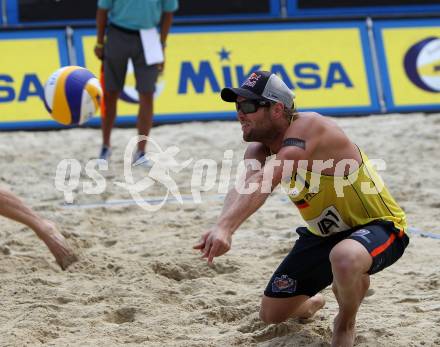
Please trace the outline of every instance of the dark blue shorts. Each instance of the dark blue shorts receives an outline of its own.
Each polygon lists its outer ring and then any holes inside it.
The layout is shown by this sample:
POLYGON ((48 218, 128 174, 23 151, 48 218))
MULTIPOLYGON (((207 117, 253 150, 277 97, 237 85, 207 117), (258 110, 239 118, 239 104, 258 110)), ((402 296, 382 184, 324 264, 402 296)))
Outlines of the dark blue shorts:
POLYGON ((299 295, 312 296, 325 288, 332 283, 333 277, 329 255, 332 249, 336 244, 345 239, 353 239, 361 243, 372 256, 373 262, 367 274, 374 274, 393 264, 400 258, 409 242, 408 235, 396 228, 392 222, 380 220, 326 237, 320 237, 313 234, 305 227, 298 228, 299 239, 295 243, 293 248, 276 270, 266 288, 264 294, 269 297, 277 297, 284 298, 299 295))

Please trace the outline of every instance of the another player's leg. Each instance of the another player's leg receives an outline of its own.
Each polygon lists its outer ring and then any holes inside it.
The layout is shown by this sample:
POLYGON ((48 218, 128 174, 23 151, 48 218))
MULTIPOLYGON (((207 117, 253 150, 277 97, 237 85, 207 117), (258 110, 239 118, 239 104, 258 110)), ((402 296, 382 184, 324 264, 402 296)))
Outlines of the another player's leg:
MULTIPOLYGON (((152 126, 153 122, 153 93, 151 92, 139 93, 139 110, 138 114, 137 123, 138 134, 141 135, 148 136, 152 126)), ((146 141, 138 141, 138 152, 145 153, 146 141)))
MULTIPOLYGON (((136 88, 139 93, 139 108, 137 122, 138 135, 148 136, 153 124, 154 100, 154 93, 156 89, 156 83, 158 78, 159 72, 157 65, 146 65, 146 63, 142 47, 143 46, 139 46, 137 53, 133 58, 134 69, 136 81, 136 88)), ((133 159, 133 163, 139 164, 148 165, 148 161, 145 156, 145 152, 147 143, 146 139, 138 142, 138 147, 133 159)))
POLYGON ((104 96, 105 107, 106 111, 105 116, 101 118, 102 125, 102 129, 103 143, 100 155, 100 159, 108 160, 111 154, 111 134, 114 123, 116 118, 117 108, 117 103, 119 96, 119 92, 115 91, 110 91, 106 90, 104 96))
POLYGON ((105 85, 104 100, 106 112, 102 120, 102 127, 103 143, 100 155, 100 159, 109 160, 111 153, 111 132, 117 116, 117 104, 119 96, 124 87, 131 46, 132 35, 123 32, 110 25, 107 32, 107 40, 104 49, 104 77, 105 85))

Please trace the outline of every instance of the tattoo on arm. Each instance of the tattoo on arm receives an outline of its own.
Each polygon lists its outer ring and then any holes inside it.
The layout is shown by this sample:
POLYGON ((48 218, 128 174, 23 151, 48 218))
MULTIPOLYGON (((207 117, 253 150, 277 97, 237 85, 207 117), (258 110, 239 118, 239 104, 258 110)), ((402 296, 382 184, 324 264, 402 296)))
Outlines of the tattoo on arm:
POLYGON ((293 146, 295 146, 303 149, 304 151, 306 147, 306 144, 304 140, 296 138, 288 138, 283 141, 282 147, 293 146))

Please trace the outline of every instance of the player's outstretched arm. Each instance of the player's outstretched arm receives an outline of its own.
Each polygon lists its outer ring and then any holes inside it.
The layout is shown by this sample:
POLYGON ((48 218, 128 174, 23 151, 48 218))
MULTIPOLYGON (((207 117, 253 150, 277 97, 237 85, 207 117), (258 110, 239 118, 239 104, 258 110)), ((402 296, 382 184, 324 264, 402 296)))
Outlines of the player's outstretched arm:
MULTIPOLYGON (((249 187, 254 187, 249 191, 244 192, 237 190, 229 193, 229 202, 225 204, 222 213, 214 227, 213 227, 203 234, 199 243, 194 246, 195 249, 199 249, 203 253, 203 257, 208 258, 208 263, 212 263, 214 258, 228 252, 231 246, 232 235, 235 231, 245 220, 262 206, 274 187, 280 182, 281 176, 270 181, 264 180, 271 175, 265 175, 265 168, 262 169, 250 177, 245 182, 244 186, 249 187)), ((278 177, 278 173, 273 175, 278 177)))
MULTIPOLYGON (((204 233, 198 243, 192 248, 198 249, 203 253, 203 257, 208 258, 208 262, 212 264, 213 257, 221 255, 227 252, 231 248, 232 235, 229 231, 216 225, 204 233), (216 240, 214 248, 210 247, 214 240, 216 240)), ((268 151, 262 143, 251 143, 248 147, 244 155, 245 170, 243 174, 243 186, 245 186, 252 176, 261 170, 264 165, 268 151)), ((224 200, 223 207, 219 220, 225 218, 231 208, 236 203, 240 196, 239 190, 235 186, 229 190, 224 200)))
POLYGON ((268 162, 261 168, 247 178, 242 186, 234 192, 229 193, 222 212, 215 226, 204 233, 199 242, 193 247, 202 251, 204 257, 208 258, 208 263, 212 263, 215 257, 225 254, 231 248, 232 235, 242 223, 263 205, 267 198, 276 186, 280 183, 283 176, 287 174, 289 178, 297 167, 298 158, 304 158, 303 149, 287 146, 280 150, 275 159, 268 162))
POLYGON ((65 239, 52 222, 42 218, 16 196, 4 189, 0 189, 0 215, 4 216, 30 227, 47 246, 55 258, 60 267, 64 270, 72 263, 76 261, 77 258, 65 239))

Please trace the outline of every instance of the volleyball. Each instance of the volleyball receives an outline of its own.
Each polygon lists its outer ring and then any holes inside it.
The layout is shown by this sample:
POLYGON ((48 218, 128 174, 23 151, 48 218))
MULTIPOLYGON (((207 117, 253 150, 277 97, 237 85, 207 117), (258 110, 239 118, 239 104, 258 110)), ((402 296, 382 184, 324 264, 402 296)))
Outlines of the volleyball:
POLYGON ((77 66, 66 66, 55 71, 49 78, 44 87, 44 103, 47 110, 55 121, 64 125, 79 125, 84 123, 96 114, 99 108, 102 91, 99 80, 90 71, 85 68, 77 66))

